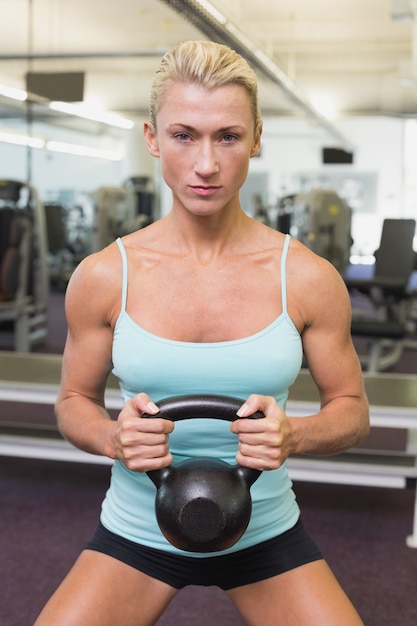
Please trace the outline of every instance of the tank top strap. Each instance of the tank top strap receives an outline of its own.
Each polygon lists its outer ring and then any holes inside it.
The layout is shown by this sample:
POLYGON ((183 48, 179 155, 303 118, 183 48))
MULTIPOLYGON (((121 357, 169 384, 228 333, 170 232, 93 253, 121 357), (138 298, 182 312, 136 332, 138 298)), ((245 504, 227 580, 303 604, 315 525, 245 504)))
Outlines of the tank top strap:
POLYGON ((128 273, 128 262, 126 252, 122 242, 120 238, 117 238, 116 241, 121 255, 122 261, 122 301, 121 305, 122 307, 122 311, 126 311, 127 297, 128 273))
POLYGON ((286 263, 287 257, 291 236, 288 234, 286 234, 282 252, 281 261, 281 269, 280 267, 281 275, 281 294, 283 314, 287 314, 287 300, 286 277, 286 263))

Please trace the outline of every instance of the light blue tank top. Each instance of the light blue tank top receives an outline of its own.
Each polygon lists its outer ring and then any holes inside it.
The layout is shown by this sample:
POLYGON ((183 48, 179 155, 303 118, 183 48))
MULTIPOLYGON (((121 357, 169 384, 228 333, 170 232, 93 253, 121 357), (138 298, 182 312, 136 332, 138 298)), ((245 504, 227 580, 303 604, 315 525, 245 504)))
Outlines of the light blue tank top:
MULTIPOLYGON (((281 259, 282 314, 263 330, 246 338, 224 342, 200 343, 173 341, 149 333, 132 320, 126 311, 128 276, 128 259, 121 240, 117 240, 123 263, 121 311, 115 326, 113 346, 113 373, 118 377, 124 402, 143 390, 156 403, 163 398, 187 394, 215 394, 242 398, 242 402, 252 393, 274 396, 281 407, 285 408, 289 388, 298 375, 302 361, 302 347, 300 335, 288 315, 286 291, 286 260, 290 239, 287 235, 281 259)), ((101 521, 111 531, 140 544, 177 553, 198 557, 206 554, 184 552, 172 546, 160 532, 154 513, 155 487, 147 475, 130 471, 117 460, 113 466, 110 486, 103 503, 101 521)), ((241 540, 221 554, 245 548, 283 533, 297 522, 299 511, 285 465, 277 470, 263 472, 251 488, 253 507, 249 525, 241 540)), ((212 456, 234 464, 237 450, 237 437, 230 432, 230 422, 216 419, 199 418, 177 422, 170 438, 170 449, 176 463, 187 458, 198 456, 212 456)))

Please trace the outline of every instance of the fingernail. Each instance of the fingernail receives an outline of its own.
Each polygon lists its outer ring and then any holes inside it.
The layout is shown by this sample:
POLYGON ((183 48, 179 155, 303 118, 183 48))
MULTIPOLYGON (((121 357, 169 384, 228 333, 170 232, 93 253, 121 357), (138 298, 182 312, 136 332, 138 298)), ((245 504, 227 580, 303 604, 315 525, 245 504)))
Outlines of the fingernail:
POLYGON ((148 410, 153 413, 159 412, 159 408, 152 402, 150 402, 146 405, 148 410))
POLYGON ((245 402, 239 409, 236 414, 239 416, 237 417, 242 417, 248 413, 250 409, 248 405, 245 402))

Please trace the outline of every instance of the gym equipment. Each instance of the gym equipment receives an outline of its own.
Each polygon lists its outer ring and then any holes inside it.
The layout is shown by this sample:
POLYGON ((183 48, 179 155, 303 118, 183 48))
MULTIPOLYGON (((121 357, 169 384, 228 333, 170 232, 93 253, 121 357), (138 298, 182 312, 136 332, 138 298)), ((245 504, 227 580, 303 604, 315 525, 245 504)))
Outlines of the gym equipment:
POLYGON ((140 229, 151 223, 151 218, 142 213, 138 213, 138 197, 136 192, 129 188, 117 187, 100 187, 93 193, 94 209, 94 229, 92 245, 94 251, 99 251, 111 243, 117 238, 140 229))
POLYGON ((117 237, 125 234, 130 230, 129 225, 134 221, 137 210, 137 203, 135 195, 128 190, 118 187, 100 187, 93 193, 94 209, 94 218, 93 251, 99 251, 114 241, 117 237))
MULTIPOLYGON (((252 507, 250 488, 260 475, 260 471, 238 465, 231 465, 221 460, 208 457, 190 459, 163 469, 149 471, 148 475, 157 488, 155 503, 156 516, 161 531, 171 544, 183 550, 198 552, 210 552, 223 550, 235 544, 245 531, 250 519, 252 507)), ((170 397, 159 402, 160 413, 154 415, 146 414, 142 417, 153 418, 157 417, 176 421, 193 418, 213 418, 231 421, 238 419, 236 412, 243 405, 243 400, 221 396, 192 396, 170 397)), ((257 418, 265 416, 259 411, 250 417, 257 418)))
POLYGON ((153 187, 153 182, 151 178, 147 176, 132 176, 126 180, 123 186, 127 189, 133 191, 136 195, 137 198, 138 214, 148 217, 149 223, 153 222, 155 215, 155 193, 153 187))
POLYGON ((0 303, 0 324, 7 329, 11 323, 14 331, 14 347, 16 351, 28 352, 34 345, 45 341, 48 333, 49 283, 47 232, 44 207, 35 188, 27 183, 10 180, 0 180, 0 211, 1 215, 0 268, 7 280, 9 290, 0 303), (14 286, 10 292, 10 285, 14 286))
POLYGON ((349 262, 350 250, 352 245, 351 230, 352 211, 342 198, 334 191, 325 189, 315 189, 308 192, 282 198, 280 202, 280 210, 278 216, 278 228, 284 232, 288 232, 303 243, 317 254, 325 258, 334 265, 339 272, 344 271, 349 262))
POLYGON ((352 314, 351 332, 353 336, 367 337, 370 341, 369 355, 361 355, 361 361, 368 371, 382 371, 394 365, 401 356, 407 334, 407 324, 409 319, 412 295, 408 287, 410 279, 415 267, 416 255, 413 249, 413 242, 416 226, 416 219, 384 219, 379 247, 375 252, 374 272, 372 277, 363 279, 344 276, 345 283, 353 299, 354 304, 352 314))
POLYGON ((0 211, 0 302, 19 302, 25 298, 28 289, 31 246, 31 226, 29 218, 24 215, 19 215, 11 208, 5 208, 0 211))

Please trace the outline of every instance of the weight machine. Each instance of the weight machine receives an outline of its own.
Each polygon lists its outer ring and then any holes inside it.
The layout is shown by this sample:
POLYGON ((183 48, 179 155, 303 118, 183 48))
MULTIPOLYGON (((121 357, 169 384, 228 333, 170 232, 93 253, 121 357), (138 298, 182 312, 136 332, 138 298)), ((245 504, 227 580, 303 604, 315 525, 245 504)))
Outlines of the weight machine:
POLYGON ((151 223, 151 217, 143 213, 138 213, 138 197, 134 190, 121 187, 101 187, 93 193, 94 211, 94 229, 92 241, 92 251, 94 252, 102 249, 111 243, 117 238, 141 228, 151 223))
POLYGON ((384 219, 379 247, 375 252, 375 263, 373 269, 373 275, 369 278, 361 278, 345 275, 345 282, 354 302, 351 329, 352 336, 365 337, 370 345, 368 354, 360 355, 362 364, 367 371, 377 372, 385 370, 396 364, 402 354, 403 350, 409 343, 408 339, 410 322, 410 311, 416 295, 410 288, 411 277, 416 268, 416 254, 413 248, 413 243, 416 227, 416 219, 388 219, 384 219))
POLYGON ((299 240, 316 253, 330 261, 339 272, 343 272, 349 263, 350 251, 352 245, 351 230, 352 210, 334 190, 316 189, 309 192, 286 197, 281 199, 278 217, 278 229, 284 232, 288 232, 295 238, 299 240))
POLYGON ((14 350, 28 353, 34 345, 45 342, 48 334, 49 283, 47 233, 44 208, 36 190, 32 185, 15 180, 0 180, 0 331, 7 330, 12 326, 14 333, 14 350))

